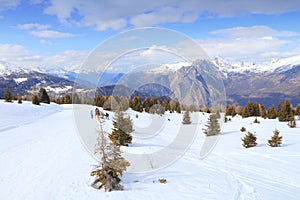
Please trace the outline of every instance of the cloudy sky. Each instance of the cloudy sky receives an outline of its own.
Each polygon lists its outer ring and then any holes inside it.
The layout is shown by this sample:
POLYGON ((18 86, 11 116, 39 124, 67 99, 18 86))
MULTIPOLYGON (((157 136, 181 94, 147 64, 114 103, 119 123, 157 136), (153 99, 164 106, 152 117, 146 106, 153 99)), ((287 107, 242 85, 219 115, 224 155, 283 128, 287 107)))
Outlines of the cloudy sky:
POLYGON ((185 0, 161 0, 157 1, 135 0, 126 1, 122 0, 107 1, 103 0, 27 0, 0 0, 0 61, 27 66, 58 67, 79 66, 83 61, 95 48, 119 33, 137 28, 150 27, 157 27, 173 30, 196 41, 209 57, 219 56, 226 59, 235 60, 244 60, 256 62, 269 60, 275 58, 294 56, 300 54, 300 0, 254 0, 250 1, 236 0, 185 0))

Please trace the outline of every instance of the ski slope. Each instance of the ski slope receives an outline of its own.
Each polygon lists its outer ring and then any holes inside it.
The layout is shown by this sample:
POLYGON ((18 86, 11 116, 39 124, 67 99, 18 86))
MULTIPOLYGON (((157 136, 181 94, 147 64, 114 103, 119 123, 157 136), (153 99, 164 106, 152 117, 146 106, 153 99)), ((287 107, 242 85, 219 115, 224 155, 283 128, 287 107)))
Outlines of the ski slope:
MULTIPOLYGON (((55 104, 36 106, 27 101, 22 104, 12 103, 5 103, 0 99, 0 199, 88 199, 199 199, 300 199, 300 128, 290 129, 285 123, 281 123, 276 120, 267 120, 259 118, 260 124, 252 124, 254 118, 243 119, 237 116, 223 126, 221 135, 216 146, 205 159, 200 159, 200 152, 205 136, 201 133, 208 116, 200 113, 198 122, 193 122, 191 126, 198 126, 197 135, 183 156, 170 165, 157 170, 140 173, 128 172, 124 174, 121 182, 124 187, 124 191, 106 193, 102 190, 97 190, 90 186, 93 178, 88 175, 96 162, 78 133, 72 105, 59 105, 55 104), (248 130, 256 133, 258 137, 258 146, 250 149, 242 148, 241 139, 245 135, 239 131, 243 125, 248 130), (278 148, 272 148, 266 145, 267 141, 272 135, 276 127, 283 137, 283 146, 278 148), (158 183, 160 178, 168 179, 166 184, 158 183)), ((164 124, 161 133, 148 138, 142 137, 137 137, 138 133, 133 133, 134 138, 132 146, 121 148, 125 152, 144 154, 161 150, 171 142, 176 136, 176 131, 180 126, 182 115, 176 114, 167 114, 163 117, 171 119, 164 124)), ((97 121, 90 118, 89 111, 92 107, 86 106, 87 113, 82 112, 82 121, 86 124, 87 130, 92 130, 98 127, 97 121)), ((146 126, 151 118, 148 114, 138 113, 139 117, 135 118, 135 111, 130 111, 133 121, 141 127, 146 126)), ((111 120, 106 120, 103 126, 108 131, 112 128, 111 120)), ((198 114, 194 113, 192 119, 198 114)), ((113 113, 109 113, 112 119, 113 113)))

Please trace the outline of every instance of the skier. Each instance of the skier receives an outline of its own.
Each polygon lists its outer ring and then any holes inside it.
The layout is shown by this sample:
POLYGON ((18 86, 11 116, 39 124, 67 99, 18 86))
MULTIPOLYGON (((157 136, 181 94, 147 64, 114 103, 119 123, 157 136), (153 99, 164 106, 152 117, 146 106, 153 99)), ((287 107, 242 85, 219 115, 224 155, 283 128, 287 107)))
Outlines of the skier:
POLYGON ((93 110, 90 110, 91 119, 93 119, 93 110))
POLYGON ((109 114, 106 112, 105 116, 107 120, 108 118, 109 120, 109 114))

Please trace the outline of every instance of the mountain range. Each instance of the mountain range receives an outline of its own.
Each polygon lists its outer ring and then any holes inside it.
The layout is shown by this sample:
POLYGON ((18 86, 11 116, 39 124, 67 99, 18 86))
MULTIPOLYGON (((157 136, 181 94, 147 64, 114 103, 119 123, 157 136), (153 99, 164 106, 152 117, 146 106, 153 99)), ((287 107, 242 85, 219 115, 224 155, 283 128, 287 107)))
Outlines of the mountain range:
POLYGON ((76 88, 81 91, 96 88, 104 94, 109 95, 115 92, 108 86, 119 85, 123 85, 129 88, 137 94, 155 96, 169 96, 187 104, 191 104, 202 105, 206 102, 223 101, 223 91, 221 83, 224 83, 227 103, 234 103, 244 106, 249 100, 258 102, 268 107, 282 101, 286 98, 290 99, 294 106, 300 103, 300 55, 298 56, 274 60, 265 63, 237 62, 233 62, 220 58, 215 58, 211 60, 197 60, 191 63, 180 63, 181 67, 172 68, 172 64, 165 64, 151 71, 137 72, 133 72, 129 74, 125 74, 121 72, 75 72, 60 68, 48 70, 39 69, 27 69, 4 62, 0 62, 0 96, 3 96, 5 88, 9 87, 13 94, 24 95, 32 91, 33 86, 43 86, 56 97, 72 90, 76 81, 76 88), (219 88, 214 91, 213 88, 219 88))

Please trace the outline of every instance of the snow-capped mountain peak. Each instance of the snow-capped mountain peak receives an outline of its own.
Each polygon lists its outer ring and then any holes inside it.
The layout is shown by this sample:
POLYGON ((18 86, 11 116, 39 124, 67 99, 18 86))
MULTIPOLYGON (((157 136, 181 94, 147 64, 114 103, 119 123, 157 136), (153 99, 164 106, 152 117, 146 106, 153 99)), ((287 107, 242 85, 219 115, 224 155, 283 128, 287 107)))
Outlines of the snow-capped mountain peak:
POLYGON ((15 73, 28 72, 29 70, 18 66, 4 61, 0 61, 0 75, 9 75, 13 73, 15 73))

